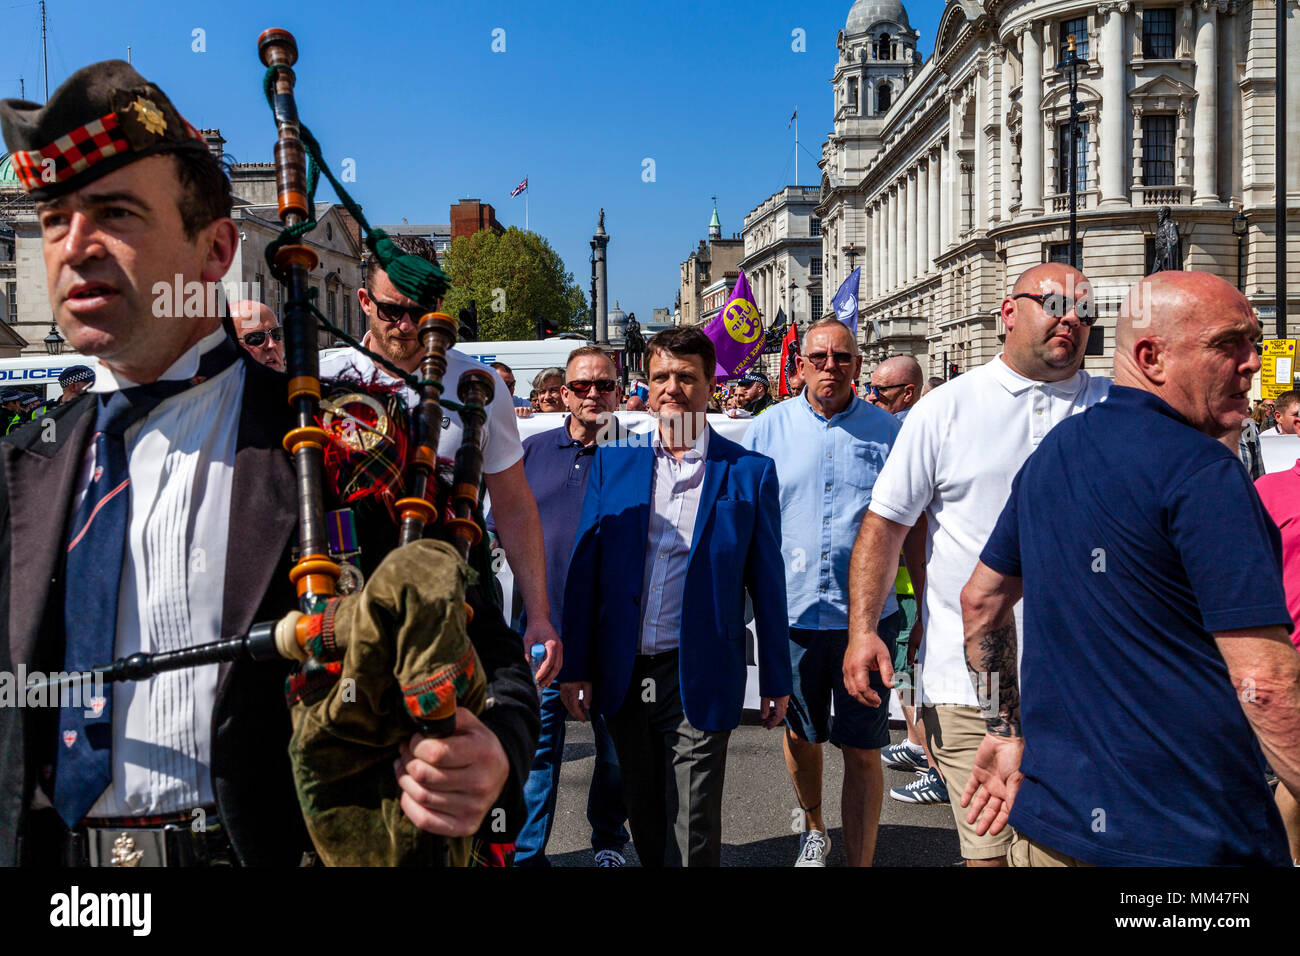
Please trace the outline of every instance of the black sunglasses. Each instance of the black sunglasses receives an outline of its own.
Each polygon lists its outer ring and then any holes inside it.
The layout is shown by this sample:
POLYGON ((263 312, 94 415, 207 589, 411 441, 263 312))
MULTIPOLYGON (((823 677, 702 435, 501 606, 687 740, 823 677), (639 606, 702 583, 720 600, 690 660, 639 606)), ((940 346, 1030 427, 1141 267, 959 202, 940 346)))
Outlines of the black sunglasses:
POLYGON ((403 317, 408 318, 412 325, 418 326, 422 317, 430 311, 419 306, 405 307, 392 303, 385 302, 372 298, 377 310, 378 316, 384 321, 391 324, 399 323, 403 317))
POLYGON ((590 390, 594 386, 599 393, 607 394, 615 390, 617 383, 614 379, 601 379, 599 380, 576 380, 567 382, 565 386, 579 396, 586 396, 590 390))
POLYGON ((867 385, 867 390, 872 394, 879 398, 884 398, 883 393, 889 390, 905 387, 909 383, 901 383, 897 384, 878 386, 873 384, 867 385))
POLYGON ((808 353, 802 357, 808 361, 818 370, 823 370, 829 358, 833 358, 835 364, 845 366, 851 364, 854 358, 854 354, 846 351, 836 351, 834 352, 818 352, 808 353))
POLYGON ((1061 318, 1073 311, 1082 325, 1091 327, 1095 322, 1096 318, 1093 300, 1089 297, 1081 298, 1070 298, 1061 293, 1043 294, 1021 293, 1013 295, 1013 299, 1027 298, 1039 303, 1047 315, 1054 318, 1061 318))
POLYGON ((268 335, 276 342, 281 342, 283 339, 283 330, 280 326, 269 330, 256 330, 245 334, 241 337, 243 342, 248 346, 253 347, 259 347, 264 344, 268 335))

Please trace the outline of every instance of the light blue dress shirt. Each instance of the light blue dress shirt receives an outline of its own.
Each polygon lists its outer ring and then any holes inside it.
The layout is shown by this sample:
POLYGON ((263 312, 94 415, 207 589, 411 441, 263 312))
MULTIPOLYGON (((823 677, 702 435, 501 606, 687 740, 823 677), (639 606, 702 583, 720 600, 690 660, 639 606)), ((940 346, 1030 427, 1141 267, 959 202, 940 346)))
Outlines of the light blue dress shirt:
MULTIPOLYGON (((896 417, 854 396, 846 409, 828 420, 814 410, 805 396, 780 403, 756 419, 744 437, 743 446, 772 458, 777 470, 782 518, 782 548, 786 574, 789 623, 792 627, 827 630, 847 628, 849 566, 852 549, 875 482, 901 427, 896 417)), ((882 611, 882 619, 898 610, 895 595, 891 592, 882 611)))

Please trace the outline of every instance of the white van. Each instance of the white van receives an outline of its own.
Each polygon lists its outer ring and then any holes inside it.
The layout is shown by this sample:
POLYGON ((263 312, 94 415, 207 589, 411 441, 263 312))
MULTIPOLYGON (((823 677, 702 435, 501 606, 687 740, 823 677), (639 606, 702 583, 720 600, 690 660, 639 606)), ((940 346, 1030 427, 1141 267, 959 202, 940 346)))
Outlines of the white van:
POLYGON ((71 353, 54 356, 34 354, 16 358, 0 359, 0 390, 19 388, 31 391, 48 401, 56 398, 63 392, 58 383, 59 376, 66 368, 77 365, 84 365, 94 369, 98 361, 94 357, 71 353))
POLYGON ((528 340, 467 342, 457 343, 455 349, 489 366, 495 362, 501 362, 510 367, 516 379, 516 394, 522 398, 529 398, 534 377, 544 369, 554 367, 565 368, 570 353, 574 350, 594 343, 579 336, 568 338, 557 337, 544 340, 528 340))
MULTIPOLYGON (((495 362, 502 362, 510 367, 516 379, 516 395, 526 399, 531 392, 533 378, 542 370, 553 367, 565 368, 570 353, 577 348, 595 343, 578 336, 553 338, 546 340, 524 340, 485 342, 462 342, 453 346, 456 350, 488 366, 495 362)), ((325 349, 321 351, 321 361, 337 352, 348 351, 347 347, 325 349)))

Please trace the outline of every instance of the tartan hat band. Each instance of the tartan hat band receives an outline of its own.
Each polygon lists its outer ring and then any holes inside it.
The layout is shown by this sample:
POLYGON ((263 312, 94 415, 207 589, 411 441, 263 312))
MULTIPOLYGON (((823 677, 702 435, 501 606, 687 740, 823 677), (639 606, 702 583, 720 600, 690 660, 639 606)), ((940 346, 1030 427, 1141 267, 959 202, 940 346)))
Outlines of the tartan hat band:
POLYGON ((26 190, 30 192, 50 183, 62 183, 107 158, 131 150, 130 144, 120 130, 115 111, 66 134, 54 142, 36 151, 15 150, 12 156, 13 169, 26 190))

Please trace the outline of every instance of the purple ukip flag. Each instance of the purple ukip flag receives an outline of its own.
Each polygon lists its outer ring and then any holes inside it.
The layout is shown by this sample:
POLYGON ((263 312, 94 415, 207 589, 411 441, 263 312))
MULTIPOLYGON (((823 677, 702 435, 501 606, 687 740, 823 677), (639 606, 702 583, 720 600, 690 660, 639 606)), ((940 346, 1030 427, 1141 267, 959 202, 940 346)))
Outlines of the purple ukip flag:
POLYGON ((742 268, 732 294, 719 314, 703 330, 714 344, 717 358, 716 376, 720 379, 738 378, 757 360, 764 346, 764 331, 762 319, 753 298, 748 281, 742 268))

